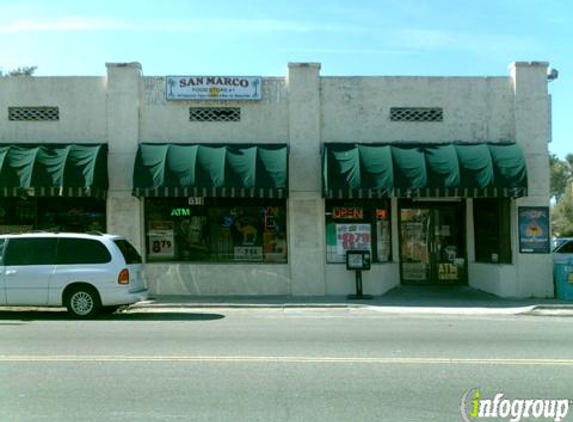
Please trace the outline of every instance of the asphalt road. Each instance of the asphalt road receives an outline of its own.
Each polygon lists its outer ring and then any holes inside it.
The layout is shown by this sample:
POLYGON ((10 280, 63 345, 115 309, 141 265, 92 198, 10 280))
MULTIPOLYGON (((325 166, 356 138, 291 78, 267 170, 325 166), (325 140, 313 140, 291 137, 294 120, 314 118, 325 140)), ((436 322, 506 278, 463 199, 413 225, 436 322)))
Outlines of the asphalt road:
MULTIPOLYGON (((370 311, 341 309, 266 310, 262 309, 214 309, 113 315, 94 321, 72 321, 62 312, 0 312, 0 422, 56 421, 60 422, 167 421, 462 421, 462 397, 479 389, 482 397, 492 399, 500 392, 508 399, 573 399, 573 317, 493 316, 484 317, 385 315, 370 311)), ((573 420, 573 405, 563 420, 573 420)), ((471 397, 463 404, 467 414, 471 397)))

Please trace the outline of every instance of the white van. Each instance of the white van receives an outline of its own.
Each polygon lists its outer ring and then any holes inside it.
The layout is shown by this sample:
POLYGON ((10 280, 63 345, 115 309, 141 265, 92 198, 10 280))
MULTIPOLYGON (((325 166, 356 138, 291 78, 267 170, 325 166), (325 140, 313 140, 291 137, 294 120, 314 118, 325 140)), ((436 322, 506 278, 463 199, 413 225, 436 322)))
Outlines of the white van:
POLYGON ((61 233, 41 233, 0 235, 0 305, 21 306, 66 306, 71 315, 80 318, 87 318, 93 316, 103 309, 112 309, 146 299, 148 294, 147 284, 141 257, 134 247, 123 237, 108 234, 61 233))

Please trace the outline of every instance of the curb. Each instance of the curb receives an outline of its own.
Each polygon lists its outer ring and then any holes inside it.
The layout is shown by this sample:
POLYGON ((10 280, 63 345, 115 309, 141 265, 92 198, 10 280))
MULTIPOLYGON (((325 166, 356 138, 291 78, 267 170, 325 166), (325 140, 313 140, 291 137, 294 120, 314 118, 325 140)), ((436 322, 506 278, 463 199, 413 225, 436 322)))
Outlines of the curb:
POLYGON ((573 304, 569 305, 569 304, 558 305, 556 304, 554 305, 549 304, 545 305, 537 305, 533 306, 529 312, 525 313, 526 315, 541 316, 573 316, 573 304))
POLYGON ((214 303, 174 303, 162 302, 160 303, 140 303, 131 305, 127 308, 131 310, 140 309, 154 309, 177 308, 188 308, 192 309, 211 308, 249 309, 296 309, 300 308, 307 309, 337 309, 360 308, 368 308, 369 306, 358 304, 310 303, 260 303, 262 304, 252 303, 220 302, 214 303))
POLYGON ((295 310, 299 309, 304 310, 365 310, 382 314, 425 315, 446 315, 489 316, 498 315, 502 316, 513 315, 536 316, 573 316, 573 304, 556 304, 490 307, 470 305, 466 306, 405 306, 382 304, 356 303, 248 303, 226 302, 195 302, 191 303, 169 302, 144 302, 128 306, 126 310, 131 311, 144 310, 187 309, 246 309, 295 310))

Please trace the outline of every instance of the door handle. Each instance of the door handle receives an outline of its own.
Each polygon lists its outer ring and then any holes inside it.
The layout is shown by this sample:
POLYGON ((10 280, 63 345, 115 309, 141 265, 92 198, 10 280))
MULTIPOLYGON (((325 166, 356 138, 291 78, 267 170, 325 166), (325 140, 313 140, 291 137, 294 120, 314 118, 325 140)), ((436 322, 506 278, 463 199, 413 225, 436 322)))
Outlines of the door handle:
POLYGON ((7 275, 7 276, 16 274, 18 272, 15 270, 6 270, 5 274, 7 275))

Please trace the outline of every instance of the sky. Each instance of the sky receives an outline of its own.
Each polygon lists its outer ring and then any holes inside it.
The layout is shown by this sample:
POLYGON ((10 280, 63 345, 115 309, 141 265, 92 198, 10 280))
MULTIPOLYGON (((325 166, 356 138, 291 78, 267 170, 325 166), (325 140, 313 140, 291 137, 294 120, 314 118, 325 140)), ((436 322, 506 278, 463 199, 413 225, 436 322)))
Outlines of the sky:
POLYGON ((0 69, 4 72, 23 66, 37 66, 35 76, 104 76, 106 62, 140 62, 145 76, 188 75, 286 76, 288 62, 320 62, 322 76, 509 76, 509 63, 516 61, 546 61, 559 72, 559 77, 548 85, 552 99, 552 140, 548 150, 563 159, 573 148, 573 1, 569 0, 200 0, 100 0, 96 1, 68 0, 0 0, 0 69))

